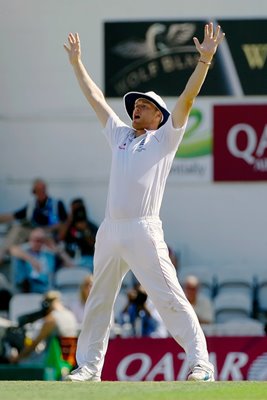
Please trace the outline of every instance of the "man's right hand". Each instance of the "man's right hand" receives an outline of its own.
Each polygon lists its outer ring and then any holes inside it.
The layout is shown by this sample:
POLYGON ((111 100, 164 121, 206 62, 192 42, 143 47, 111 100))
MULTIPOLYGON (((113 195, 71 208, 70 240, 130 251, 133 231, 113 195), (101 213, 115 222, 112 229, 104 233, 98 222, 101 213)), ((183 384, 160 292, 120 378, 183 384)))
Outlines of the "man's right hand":
POLYGON ((68 54, 70 62, 73 65, 79 62, 81 58, 81 50, 80 41, 78 33, 74 33, 76 34, 74 36, 71 32, 68 36, 68 38, 69 46, 65 44, 64 43, 64 47, 68 54))

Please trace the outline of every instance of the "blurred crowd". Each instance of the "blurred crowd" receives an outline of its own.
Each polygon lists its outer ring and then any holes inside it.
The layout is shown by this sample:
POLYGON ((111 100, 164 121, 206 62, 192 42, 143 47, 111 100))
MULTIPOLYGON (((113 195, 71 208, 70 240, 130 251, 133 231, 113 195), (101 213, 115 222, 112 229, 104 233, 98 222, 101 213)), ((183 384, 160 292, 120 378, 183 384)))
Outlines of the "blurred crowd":
POLYGON ((37 178, 32 185, 32 191, 33 199, 20 209, 10 213, 0 214, 0 223, 6 223, 8 229, 0 247, 0 265, 7 261, 11 263, 13 285, 16 291, 25 292, 45 293, 54 286, 53 278, 57 270, 61 268, 70 268, 76 266, 82 266, 91 273, 93 272, 93 260, 95 239, 98 227, 89 218, 85 203, 80 197, 72 200, 68 212, 63 201, 49 195, 46 181, 37 178))
MULTIPOLYGON (((65 336, 77 336, 82 319, 84 306, 93 282, 93 261, 95 240, 98 227, 94 222, 89 219, 86 205, 83 199, 78 197, 71 200, 69 207, 66 207, 65 202, 50 195, 47 184, 43 179, 39 178, 32 181, 31 192, 32 198, 18 210, 0 214, 0 223, 7 227, 1 238, 0 253, 0 340, 2 333, 1 328, 17 323, 19 328, 21 321, 25 320, 27 326, 27 318, 41 320, 42 324, 35 333, 34 338, 27 346, 21 346, 19 353, 12 354, 0 347, 0 360, 3 353, 9 362, 19 362, 35 352, 42 342, 54 335, 65 336), (64 271, 70 272, 73 277, 72 295, 66 302, 62 297, 61 288, 57 287, 57 274, 64 271), (14 321, 10 309, 12 302, 20 309, 22 314, 19 321, 14 321), (30 295, 40 295, 41 302, 34 305, 34 298, 30 295), (37 312, 26 314, 29 307, 41 309, 37 312), (84 272, 77 280, 77 269, 84 272), (28 304, 20 295, 26 296, 29 300, 28 304), (22 305, 25 301, 26 306, 24 311, 22 305), (15 299, 20 299, 17 304, 15 299), (4 273, 7 269, 8 265, 8 273, 4 273)), ((18 339, 20 331, 15 331, 18 339)))

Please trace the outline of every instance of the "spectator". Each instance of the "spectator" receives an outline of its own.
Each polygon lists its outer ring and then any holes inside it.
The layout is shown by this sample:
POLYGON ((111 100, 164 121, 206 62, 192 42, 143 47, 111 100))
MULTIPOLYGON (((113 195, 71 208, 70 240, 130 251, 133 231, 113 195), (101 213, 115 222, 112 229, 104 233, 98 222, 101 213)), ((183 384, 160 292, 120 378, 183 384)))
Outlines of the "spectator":
POLYGON ((184 284, 184 290, 187 298, 193 307, 196 313, 199 320, 200 324, 209 324, 214 322, 214 312, 212 303, 209 298, 200 292, 200 283, 197 277, 192 275, 186 277, 184 284))
POLYGON ((71 203, 71 210, 66 223, 62 227, 60 235, 60 239, 65 243, 65 250, 74 260, 75 265, 84 266, 89 269, 91 274, 93 271, 93 261, 95 241, 97 230, 97 226, 93 222, 89 220, 85 205, 82 199, 76 198, 71 203))
POLYGON ((133 289, 129 290, 127 294, 128 298, 128 303, 124 309, 121 314, 119 323, 123 326, 125 324, 131 324, 132 329, 131 336, 165 337, 169 336, 168 335, 166 328, 159 314, 151 300, 149 299, 145 290, 138 282, 133 289))
POLYGON ((75 317, 73 313, 69 309, 65 308, 61 300, 61 296, 59 292, 55 291, 48 291, 44 296, 43 306, 45 314, 42 325, 36 337, 32 341, 29 345, 25 345, 18 355, 11 355, 10 362, 14 363, 18 363, 23 359, 28 357, 37 348, 38 344, 42 341, 47 341, 54 336, 61 338, 62 337, 77 337, 77 325, 75 317))
POLYGON ((54 241, 47 237, 45 231, 41 228, 36 228, 31 231, 29 242, 21 245, 13 246, 10 251, 13 258, 12 262, 14 270, 14 278, 16 287, 23 292, 29 292, 44 293, 50 289, 53 285, 53 279, 54 273, 58 264, 58 258, 66 266, 72 266, 72 263, 68 255, 57 246, 55 245, 54 241))
POLYGON ((47 186, 43 179, 37 179, 33 182, 32 189, 32 194, 34 195, 35 199, 27 204, 22 208, 12 213, 0 215, 0 223, 11 223, 15 221, 19 222, 19 224, 13 224, 5 239, 4 245, 0 248, 0 265, 3 261, 5 256, 9 251, 12 245, 16 244, 20 244, 28 240, 30 232, 34 227, 41 227, 55 237, 56 237, 61 223, 65 221, 67 217, 65 207, 62 201, 49 196, 47 192, 47 186))
POLYGON ((74 301, 70 304, 68 305, 69 309, 73 312, 79 325, 82 323, 84 311, 85 304, 90 292, 93 282, 93 276, 89 273, 83 280, 80 286, 79 292, 79 296, 76 301, 74 301))

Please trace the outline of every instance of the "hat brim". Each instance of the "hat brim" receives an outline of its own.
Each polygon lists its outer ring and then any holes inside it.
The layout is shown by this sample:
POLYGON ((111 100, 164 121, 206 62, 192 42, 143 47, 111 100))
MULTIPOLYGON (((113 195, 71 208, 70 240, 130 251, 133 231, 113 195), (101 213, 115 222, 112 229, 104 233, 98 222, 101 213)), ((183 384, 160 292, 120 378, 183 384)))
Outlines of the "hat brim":
POLYGON ((163 116, 163 118, 159 126, 160 127, 165 124, 168 119, 170 115, 170 111, 163 107, 153 98, 144 93, 140 92, 128 92, 124 97, 124 102, 125 108, 131 120, 133 119, 133 112, 135 103, 137 99, 143 98, 149 101, 155 105, 161 112, 163 116))

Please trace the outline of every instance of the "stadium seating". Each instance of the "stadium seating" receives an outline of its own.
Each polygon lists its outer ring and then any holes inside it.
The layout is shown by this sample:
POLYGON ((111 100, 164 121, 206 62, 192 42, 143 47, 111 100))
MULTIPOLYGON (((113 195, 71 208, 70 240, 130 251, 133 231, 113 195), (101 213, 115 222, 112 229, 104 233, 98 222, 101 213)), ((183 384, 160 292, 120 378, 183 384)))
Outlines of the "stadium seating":
POLYGON ((10 301, 9 310, 9 319, 15 323, 17 322, 19 316, 29 313, 37 311, 41 309, 41 305, 43 297, 43 295, 38 293, 16 293, 18 294, 14 294, 10 301))
POLYGON ((216 271, 215 279, 216 279, 216 294, 228 293, 229 295, 232 293, 243 293, 250 296, 253 296, 255 283, 254 280, 254 274, 253 269, 249 269, 249 270, 242 265, 238 265, 234 264, 235 265, 227 265, 223 266, 216 271))
POLYGON ((247 317, 240 320, 231 319, 225 322, 218 323, 214 324, 206 324, 202 326, 205 336, 265 336, 264 324, 257 320, 247 317))
POLYGON ((79 287, 84 278, 89 274, 88 270, 82 267, 66 267, 59 269, 55 274, 54 283, 55 281, 55 287, 62 292, 72 291, 76 291, 79 287))
POLYGON ((250 295, 243 293, 237 293, 233 292, 230 296, 229 293, 222 293, 217 295, 214 300, 214 305, 215 319, 217 323, 225 322, 232 320, 241 320, 246 319, 251 317, 252 313, 252 299, 250 295))

